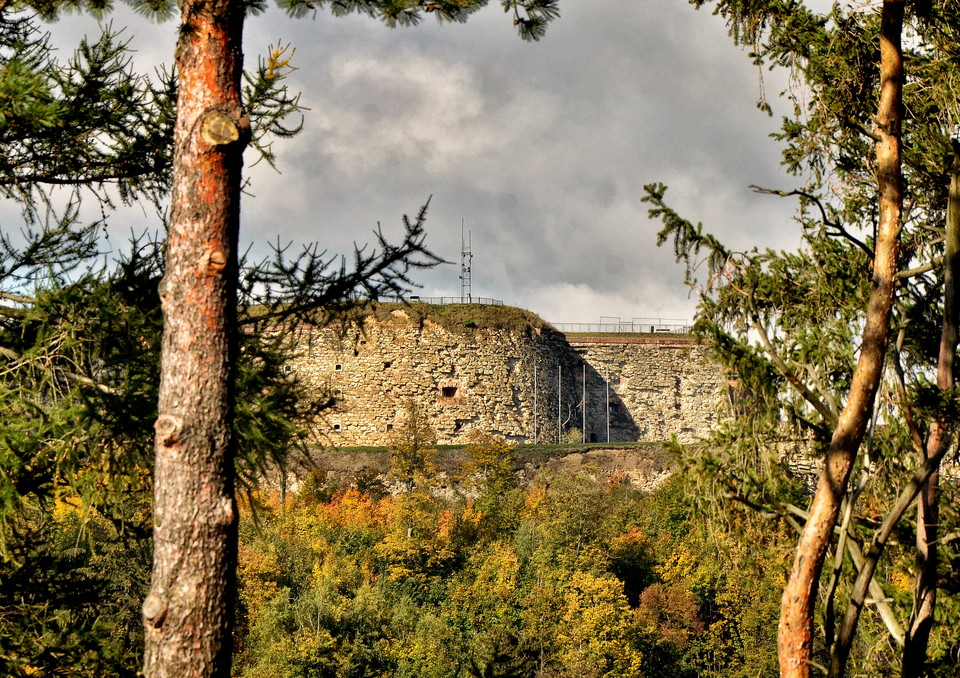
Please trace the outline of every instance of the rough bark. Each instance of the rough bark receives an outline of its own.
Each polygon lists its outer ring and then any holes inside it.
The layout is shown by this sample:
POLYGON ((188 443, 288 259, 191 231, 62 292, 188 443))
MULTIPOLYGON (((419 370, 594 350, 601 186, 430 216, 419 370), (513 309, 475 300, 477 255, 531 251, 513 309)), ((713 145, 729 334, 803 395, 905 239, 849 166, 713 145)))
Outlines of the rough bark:
MULTIPOLYGON (((937 549, 939 514, 939 475, 935 470, 928 479, 918 498, 917 530, 916 545, 917 572, 913 595, 913 609, 905 640, 902 664, 902 677, 911 678, 923 676, 930 631, 934 622, 934 612, 936 607, 938 558, 937 549)), ((960 153, 954 147, 946 225, 944 267, 944 311, 938 361, 937 383, 940 390, 949 392, 954 386, 954 367, 958 341, 958 328, 960 317, 956 296, 956 282, 960 274, 960 153)), ((942 417, 931 423, 924 451, 927 460, 941 456, 950 439, 950 422, 942 417)))
POLYGON ((900 37, 902 29, 905 0, 885 0, 883 4, 880 52, 881 58, 881 83, 876 145, 879 203, 879 217, 871 288, 859 359, 853 378, 848 399, 841 413, 828 450, 825 464, 809 513, 809 518, 799 539, 795 561, 783 594, 778 639, 781 676, 806 678, 810 675, 814 616, 820 574, 846 489, 850 473, 866 429, 882 374, 889 335, 889 320, 897 281, 902 201, 900 140, 903 69, 900 37))
POLYGON ((233 341, 236 310, 237 247, 242 151, 249 137, 249 124, 240 105, 243 8, 233 0, 181 0, 182 23, 176 57, 179 85, 174 145, 174 173, 166 255, 166 271, 160 289, 164 320, 158 416, 155 443, 154 561, 151 588, 143 607, 146 640, 144 674, 151 677, 230 676, 230 667, 237 514, 234 499, 234 445, 231 433, 233 341))

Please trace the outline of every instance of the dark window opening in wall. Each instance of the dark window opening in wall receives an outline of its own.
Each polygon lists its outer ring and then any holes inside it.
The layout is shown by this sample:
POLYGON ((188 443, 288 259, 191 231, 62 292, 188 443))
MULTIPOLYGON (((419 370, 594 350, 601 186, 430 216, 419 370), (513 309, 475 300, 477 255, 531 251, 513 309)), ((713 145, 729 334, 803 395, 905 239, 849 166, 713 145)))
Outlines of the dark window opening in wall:
POLYGON ((288 374, 292 373, 293 369, 291 365, 287 364, 285 364, 282 369, 282 370, 284 374, 288 374))
POLYGON ((341 371, 342 369, 342 365, 340 364, 336 364, 335 366, 335 370, 337 371, 341 371))
POLYGON ((358 349, 354 349, 353 353, 354 355, 354 357, 358 357, 359 353, 359 351, 358 349))
POLYGON ((393 431, 393 427, 394 428, 393 424, 387 424, 386 427, 386 429, 388 432, 393 431))
POLYGON ((589 441, 592 443, 596 443, 597 441, 597 437, 596 433, 591 433, 589 437, 589 441))
POLYGON ((341 424, 337 423, 336 422, 333 426, 333 429, 337 431, 341 430, 341 424))
POLYGON ((392 363, 389 361, 384 361, 383 366, 384 369, 387 369, 391 367, 392 363))
POLYGON ((619 404, 610 404, 610 412, 615 414, 619 413, 621 408, 619 404))
POLYGON ((455 398, 458 390, 456 386, 442 386, 441 389, 441 396, 444 398, 455 398))

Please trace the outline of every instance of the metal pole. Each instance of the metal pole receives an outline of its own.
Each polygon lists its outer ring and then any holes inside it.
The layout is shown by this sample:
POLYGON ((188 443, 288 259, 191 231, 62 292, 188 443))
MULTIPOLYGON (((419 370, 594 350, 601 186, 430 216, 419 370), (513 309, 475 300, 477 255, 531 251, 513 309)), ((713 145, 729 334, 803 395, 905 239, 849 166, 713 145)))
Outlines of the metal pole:
POLYGON ((561 406, 562 377, 562 365, 558 362, 558 438, 557 440, 558 446, 561 442, 561 429, 562 425, 561 406))
POLYGON ((585 361, 582 365, 582 401, 581 405, 582 411, 582 443, 586 444, 586 384, 585 361))
POLYGON ((537 427, 538 423, 537 416, 537 370, 536 363, 534 363, 534 372, 533 376, 534 388, 534 435, 533 440, 534 444, 537 444, 537 427))
POLYGON ((609 372, 609 366, 607 366, 606 373, 606 432, 607 442, 610 443, 610 395, 609 372))

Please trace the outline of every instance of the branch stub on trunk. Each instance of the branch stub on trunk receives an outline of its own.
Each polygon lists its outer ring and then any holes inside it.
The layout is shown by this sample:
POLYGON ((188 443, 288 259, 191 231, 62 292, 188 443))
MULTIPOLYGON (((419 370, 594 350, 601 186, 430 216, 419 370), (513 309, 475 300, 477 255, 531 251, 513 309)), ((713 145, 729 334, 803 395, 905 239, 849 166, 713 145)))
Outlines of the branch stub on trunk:
POLYGON ((161 443, 165 446, 169 446, 177 442, 183 426, 183 420, 179 417, 171 415, 161 415, 157 420, 155 424, 155 429, 161 443))
POLYGON ((163 623, 167 614, 168 605, 159 594, 152 593, 147 596, 144 602, 142 609, 143 618, 150 627, 159 628, 163 623))
POLYGON ((240 130, 238 124, 225 113, 219 110, 213 110, 204 115, 201 125, 200 135, 204 142, 211 146, 220 146, 230 144, 240 139, 240 130))

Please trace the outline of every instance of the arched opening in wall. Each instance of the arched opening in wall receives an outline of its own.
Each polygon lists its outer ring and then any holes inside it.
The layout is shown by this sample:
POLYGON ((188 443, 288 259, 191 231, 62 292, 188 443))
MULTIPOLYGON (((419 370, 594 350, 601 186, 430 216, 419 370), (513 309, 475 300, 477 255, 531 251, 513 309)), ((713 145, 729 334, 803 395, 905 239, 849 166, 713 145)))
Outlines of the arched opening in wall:
POLYGON ((590 433, 589 437, 589 441, 590 443, 594 443, 598 442, 596 433, 590 433))

